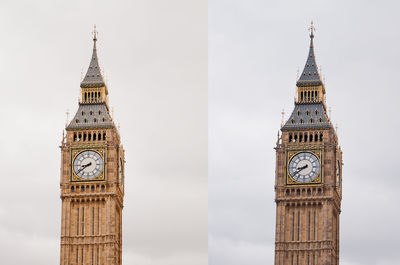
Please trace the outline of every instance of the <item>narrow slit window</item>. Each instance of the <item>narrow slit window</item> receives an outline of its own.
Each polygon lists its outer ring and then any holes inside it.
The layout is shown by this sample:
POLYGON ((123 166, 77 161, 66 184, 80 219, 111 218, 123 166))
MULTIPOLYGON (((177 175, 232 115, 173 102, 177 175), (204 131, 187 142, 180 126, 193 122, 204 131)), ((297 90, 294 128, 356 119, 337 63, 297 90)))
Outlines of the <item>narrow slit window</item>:
POLYGON ((82 246, 82 250, 81 254, 82 252, 81 257, 81 264, 83 265, 84 255, 84 249, 82 246))
POLYGON ((82 225, 81 223, 82 229, 82 235, 84 235, 84 218, 85 220, 84 212, 85 208, 83 206, 82 209, 82 225))
POLYGON ((298 211, 298 215, 297 230, 297 239, 299 242, 300 238, 300 211, 298 211))
POLYGON ((99 226, 100 222, 100 207, 98 207, 97 211, 98 209, 97 218, 97 232, 99 236, 100 234, 99 226))
POLYGON ((97 265, 99 265, 99 247, 97 247, 97 265))
POLYGON ((77 208, 77 235, 79 235, 79 208, 77 208))
POLYGON ((95 216, 95 209, 96 208, 92 207, 92 235, 94 235, 94 230, 95 216))
POLYGON ((76 246, 76 264, 78 264, 79 258, 78 246, 77 248, 76 246))
POLYGON ((292 216, 292 241, 294 241, 294 226, 295 218, 295 214, 293 211, 292 216))
POLYGON ((314 211, 314 216, 313 231, 313 240, 317 239, 316 238, 316 211, 314 211))
POLYGON ((311 214, 309 210, 308 215, 308 240, 310 240, 310 236, 311 236, 310 234, 311 230, 310 232, 311 228, 310 230, 311 226, 311 214))
POLYGON ((94 262, 93 264, 94 260, 94 251, 92 246, 91 253, 91 265, 94 265, 94 262))

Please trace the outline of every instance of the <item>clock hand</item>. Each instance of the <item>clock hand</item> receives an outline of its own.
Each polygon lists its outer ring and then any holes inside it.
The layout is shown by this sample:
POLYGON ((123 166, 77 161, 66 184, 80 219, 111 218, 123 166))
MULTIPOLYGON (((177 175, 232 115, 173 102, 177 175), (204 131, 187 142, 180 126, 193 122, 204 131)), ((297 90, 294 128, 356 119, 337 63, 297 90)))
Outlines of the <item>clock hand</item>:
POLYGON ((82 167, 79 171, 78 169, 77 175, 78 174, 84 169, 92 164, 91 162, 85 165, 82 165, 82 167))
POLYGON ((297 169, 293 174, 293 176, 300 172, 306 168, 308 167, 307 163, 305 166, 298 168, 297 169))

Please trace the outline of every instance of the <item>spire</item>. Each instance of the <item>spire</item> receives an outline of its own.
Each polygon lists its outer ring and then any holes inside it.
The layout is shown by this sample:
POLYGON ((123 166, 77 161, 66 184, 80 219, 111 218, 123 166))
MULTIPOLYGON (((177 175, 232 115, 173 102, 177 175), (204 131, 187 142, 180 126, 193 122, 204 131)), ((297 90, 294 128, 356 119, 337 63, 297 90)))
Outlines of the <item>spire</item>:
POLYGON ((314 86, 320 85, 323 83, 322 82, 315 59, 314 50, 314 45, 313 43, 315 28, 312 21, 309 29, 310 31, 310 44, 309 53, 307 59, 306 64, 300 77, 297 82, 297 86, 307 86, 312 85, 310 86, 316 85, 314 86))
POLYGON ((83 81, 81 83, 81 87, 100 87, 105 86, 105 83, 103 77, 101 73, 100 68, 98 61, 97 50, 96 46, 97 38, 97 34, 96 25, 94 25, 93 38, 93 51, 89 67, 85 76, 84 77, 83 81))

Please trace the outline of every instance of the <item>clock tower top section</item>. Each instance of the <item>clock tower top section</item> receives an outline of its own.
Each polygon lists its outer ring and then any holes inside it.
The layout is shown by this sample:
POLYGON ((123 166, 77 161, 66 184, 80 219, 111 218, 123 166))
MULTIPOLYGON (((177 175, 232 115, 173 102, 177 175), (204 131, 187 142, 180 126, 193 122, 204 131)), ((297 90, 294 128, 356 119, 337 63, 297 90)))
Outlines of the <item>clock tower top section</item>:
POLYGON ((67 127, 67 130, 97 128, 111 128, 115 127, 109 111, 108 100, 108 89, 106 85, 99 65, 97 53, 97 36, 96 25, 93 32, 93 50, 92 55, 88 69, 80 85, 81 91, 81 96, 79 102, 79 108, 73 119, 67 127))
POLYGON ((315 59, 314 46, 314 28, 313 23, 311 23, 310 32, 310 45, 307 60, 301 75, 298 79, 296 84, 297 90, 295 102, 295 107, 291 115, 288 120, 282 128, 282 131, 292 130, 313 129, 328 129, 333 127, 327 113, 325 99, 325 95, 326 93, 324 84, 321 79, 315 59))

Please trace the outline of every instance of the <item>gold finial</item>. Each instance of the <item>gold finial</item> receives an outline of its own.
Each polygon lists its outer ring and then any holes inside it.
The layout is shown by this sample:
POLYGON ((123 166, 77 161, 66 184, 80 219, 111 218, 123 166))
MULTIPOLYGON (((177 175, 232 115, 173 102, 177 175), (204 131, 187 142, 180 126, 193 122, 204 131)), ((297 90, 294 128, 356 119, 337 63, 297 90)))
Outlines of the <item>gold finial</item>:
POLYGON ((70 113, 68 109, 67 108, 66 115, 66 126, 68 126, 69 119, 69 115, 70 113))
POLYGON ((314 37, 314 33, 316 30, 314 26, 314 22, 312 20, 311 22, 311 26, 309 28, 310 33, 310 37, 313 38, 314 37))
POLYGON ((281 127, 283 127, 284 119, 284 117, 285 113, 283 108, 281 113, 282 117, 281 122, 281 127))
POLYGON ((92 33, 93 35, 93 40, 96 41, 97 41, 97 35, 98 33, 96 29, 96 24, 94 24, 94 29, 92 33))

